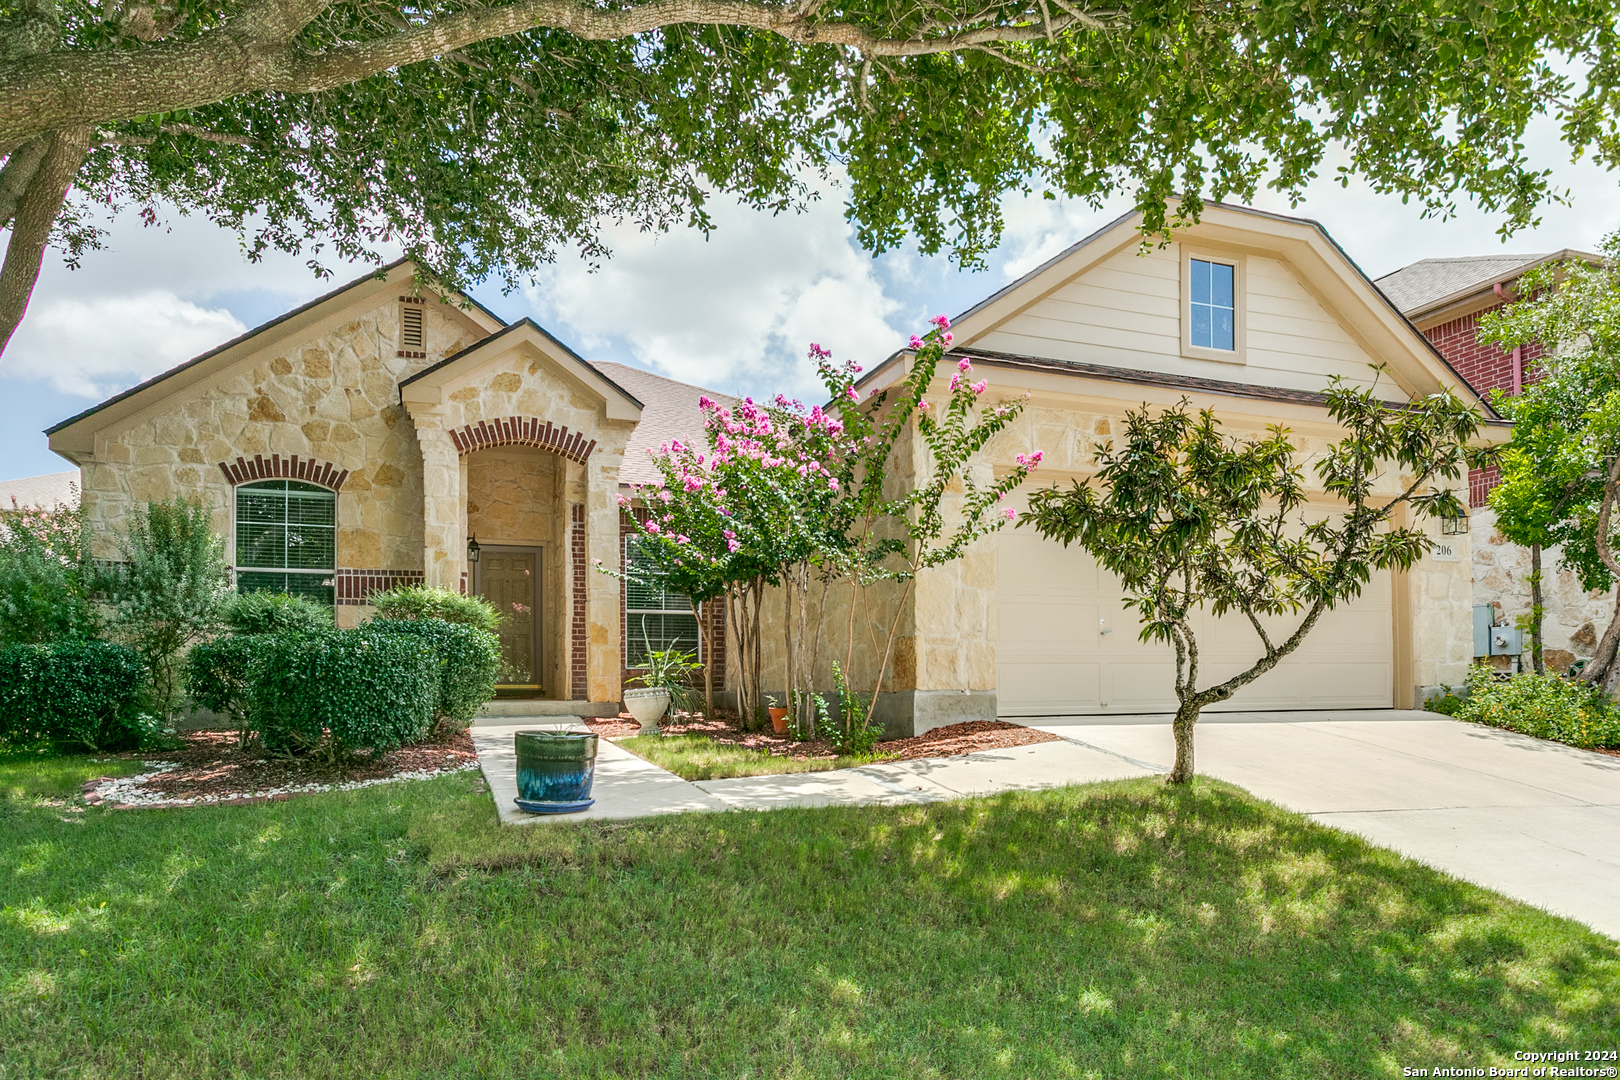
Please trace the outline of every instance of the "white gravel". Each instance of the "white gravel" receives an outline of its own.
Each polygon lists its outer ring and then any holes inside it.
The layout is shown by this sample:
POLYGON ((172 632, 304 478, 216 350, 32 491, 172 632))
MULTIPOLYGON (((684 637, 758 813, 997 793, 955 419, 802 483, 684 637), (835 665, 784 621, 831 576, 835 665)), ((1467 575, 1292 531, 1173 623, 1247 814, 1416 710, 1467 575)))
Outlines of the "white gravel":
POLYGON ((236 792, 200 795, 184 799, 175 799, 145 788, 145 782, 180 767, 179 763, 160 761, 142 761, 148 771, 137 775, 115 779, 100 785, 90 794, 99 798, 103 805, 151 808, 192 806, 246 799, 263 799, 278 796, 333 791, 344 791, 403 781, 424 780, 479 768, 477 761, 464 761, 442 768, 416 770, 373 779, 323 784, 317 783, 268 788, 249 792, 236 792))

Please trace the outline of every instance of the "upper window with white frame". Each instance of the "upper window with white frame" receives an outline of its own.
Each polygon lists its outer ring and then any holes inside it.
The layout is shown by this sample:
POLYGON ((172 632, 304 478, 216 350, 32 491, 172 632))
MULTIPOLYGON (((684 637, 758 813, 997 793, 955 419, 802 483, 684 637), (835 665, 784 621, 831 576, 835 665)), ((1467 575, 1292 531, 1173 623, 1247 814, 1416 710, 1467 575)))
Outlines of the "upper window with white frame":
POLYGON ((1235 352, 1237 348, 1237 272, 1234 264, 1192 257, 1189 266, 1189 344, 1196 348, 1235 352))

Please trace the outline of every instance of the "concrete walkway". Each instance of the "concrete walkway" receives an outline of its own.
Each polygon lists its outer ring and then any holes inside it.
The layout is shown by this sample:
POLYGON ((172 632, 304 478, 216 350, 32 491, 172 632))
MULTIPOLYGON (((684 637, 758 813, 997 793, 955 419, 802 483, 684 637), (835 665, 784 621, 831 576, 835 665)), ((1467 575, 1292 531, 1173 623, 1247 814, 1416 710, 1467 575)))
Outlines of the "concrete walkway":
MULTIPOLYGON (((1196 769, 1327 824, 1354 832, 1457 876, 1578 920, 1620 940, 1620 760, 1414 711, 1377 711, 1215 714, 1199 724, 1196 769)), ((1168 716, 1049 718, 1024 721, 1064 740, 949 758, 888 763, 843 770, 689 783, 602 739, 592 809, 554 818, 517 811, 512 732, 537 724, 477 727, 471 731, 502 822, 529 823, 632 817, 691 811, 872 804, 897 805, 1150 775, 1165 771, 1174 759, 1168 716)))
MULTIPOLYGON (((1585 923, 1620 940, 1620 759, 1415 711, 1374 711, 1214 714, 1199 723, 1196 741, 1196 771, 1242 786, 1258 796, 1393 849, 1446 872, 1585 923)), ((1167 768, 1175 754, 1168 716, 1152 716, 1099 723, 1095 716, 1021 721, 1102 750, 1167 768)))

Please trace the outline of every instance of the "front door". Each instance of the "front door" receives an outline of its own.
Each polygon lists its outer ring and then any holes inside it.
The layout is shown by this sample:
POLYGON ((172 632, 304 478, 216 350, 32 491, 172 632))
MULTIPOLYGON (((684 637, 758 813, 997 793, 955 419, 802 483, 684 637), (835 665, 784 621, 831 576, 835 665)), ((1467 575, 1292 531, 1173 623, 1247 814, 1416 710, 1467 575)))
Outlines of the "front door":
POLYGON ((485 546, 481 548, 476 575, 476 590, 502 614, 502 622, 498 631, 502 655, 501 669, 497 676, 497 687, 503 690, 542 694, 541 548, 526 547, 485 546))

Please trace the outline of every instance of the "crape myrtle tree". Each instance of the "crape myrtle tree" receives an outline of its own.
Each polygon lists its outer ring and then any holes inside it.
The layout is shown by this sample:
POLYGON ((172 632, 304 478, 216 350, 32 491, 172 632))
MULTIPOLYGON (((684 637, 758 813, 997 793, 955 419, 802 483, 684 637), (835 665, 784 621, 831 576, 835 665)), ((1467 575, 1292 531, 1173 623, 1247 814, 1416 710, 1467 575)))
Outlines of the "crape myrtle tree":
POLYGON ((667 443, 652 455, 664 481, 635 493, 646 512, 634 515, 643 567, 625 573, 655 573, 693 597, 725 593, 739 660, 739 707, 745 721, 752 721, 761 703, 759 604, 768 585, 783 589, 783 639, 788 692, 806 730, 815 728, 815 686, 830 592, 840 582, 852 589, 840 681, 851 670, 864 591, 884 581, 900 584, 894 612, 871 640, 876 668, 873 685, 842 695, 838 737, 857 740, 867 734, 867 718, 880 693, 906 598, 918 572, 958 558, 972 542, 1012 521, 1013 513, 996 505, 1038 465, 1040 453, 1022 455, 1002 477, 977 475, 971 459, 1022 411, 1019 400, 983 405, 986 380, 973 381, 970 362, 959 361, 940 405, 925 398, 952 338, 942 315, 925 337, 912 337, 915 361, 898 384, 861 396, 855 384, 860 367, 834 363, 829 352, 812 344, 810 353, 832 404, 824 409, 780 396, 768 404, 745 400, 729 408, 704 397, 706 447, 667 443), (907 435, 912 431, 921 441, 923 473, 911 484, 893 484, 896 475, 909 475, 907 435))
MULTIPOLYGON (((1609 591, 1620 576, 1620 562, 1615 551, 1615 502, 1620 493, 1620 232, 1605 238, 1598 267, 1579 262, 1538 267, 1519 280, 1517 301, 1480 319, 1480 340, 1508 348, 1540 342, 1547 347, 1539 377, 1516 398, 1498 394, 1494 404, 1514 422, 1512 440, 1496 455, 1503 481, 1489 495, 1499 529, 1513 542, 1541 547, 1559 545, 1562 564, 1577 575, 1587 590, 1609 591)), ((1613 688, 1617 672, 1616 655, 1620 648, 1620 605, 1580 677, 1594 685, 1613 688)), ((1531 616, 1534 652, 1539 655, 1541 603, 1539 582, 1535 582, 1531 616)))
POLYGON ((1415 517, 1462 512, 1450 486, 1467 468, 1480 418, 1467 405, 1445 392, 1395 407, 1336 379, 1326 393, 1328 413, 1347 433, 1319 454, 1313 468, 1322 487, 1340 506, 1327 518, 1303 513, 1307 497, 1299 451, 1285 427, 1273 426, 1263 438, 1228 436, 1211 410, 1190 413, 1185 399, 1177 407, 1129 412, 1119 443, 1097 450, 1098 470, 1090 482, 1036 491, 1022 523, 1048 538, 1079 546, 1119 579, 1127 600, 1140 613, 1142 639, 1172 645, 1175 656, 1175 762, 1169 782, 1187 783, 1194 773, 1194 729, 1202 709, 1227 700, 1293 653, 1327 611, 1359 594, 1375 570, 1408 568, 1429 550, 1424 532, 1398 517, 1408 507, 1415 517), (1245 670, 1217 682, 1200 683, 1200 649, 1192 617, 1199 611, 1242 618, 1257 634, 1258 656, 1245 670), (1298 620, 1275 631, 1278 618, 1298 620))
POLYGON ((705 199, 720 191, 773 211, 803 205, 835 166, 848 174, 848 211, 861 244, 876 252, 907 241, 973 263, 999 239, 1001 198, 1011 190, 1100 199, 1131 190, 1151 231, 1199 209, 1201 197, 1250 199, 1262 181, 1294 195, 1315 175, 1331 142, 1345 147, 1349 172, 1443 214, 1461 191, 1514 227, 1531 222, 1552 189, 1521 138, 1532 118, 1554 117, 1571 151, 1612 163, 1616 156, 1616 0, 1510 0, 1446 5, 1238 0, 881 0, 0 0, 0 226, 12 230, 0 275, 0 350, 19 324, 48 244, 75 258, 96 241, 96 212, 118 206, 200 212, 241 234, 250 257, 272 247, 306 254, 317 274, 330 256, 378 260, 381 245, 399 245, 447 289, 499 273, 512 285, 567 246, 600 257, 603 221, 706 225, 705 199))

